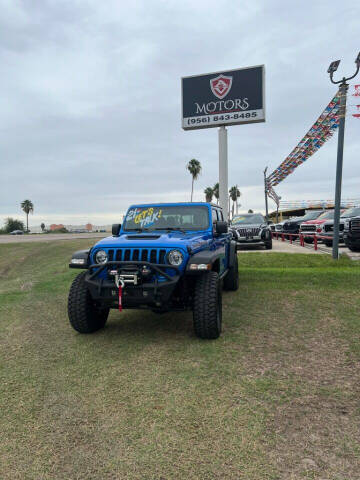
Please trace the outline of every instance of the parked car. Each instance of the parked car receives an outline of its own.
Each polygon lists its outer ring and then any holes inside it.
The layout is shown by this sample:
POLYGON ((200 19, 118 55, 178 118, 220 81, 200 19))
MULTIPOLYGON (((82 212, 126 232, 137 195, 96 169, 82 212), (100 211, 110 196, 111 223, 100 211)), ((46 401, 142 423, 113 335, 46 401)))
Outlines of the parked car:
POLYGON ((11 232, 10 231, 10 235, 23 235, 24 233, 24 231, 22 230, 15 230, 11 232))
MULTIPOLYGON (((304 241, 307 243, 313 243, 314 240, 313 237, 314 234, 321 234, 322 230, 322 226, 326 221, 334 218, 334 210, 328 210, 323 213, 313 220, 309 220, 301 223, 300 228, 300 233, 304 235, 304 241)), ((344 208, 341 212, 342 213, 344 212, 344 208)))
POLYGON ((285 222, 286 221, 283 221, 278 223, 274 225, 275 229, 274 229, 276 233, 282 233, 283 231, 283 226, 285 222))
POLYGON ((285 235, 294 234, 299 234, 300 225, 301 223, 309 220, 313 220, 319 217, 324 211, 325 210, 314 210, 309 212, 305 215, 300 217, 296 217, 285 221, 283 224, 283 228, 282 233, 287 234, 285 235))
POLYGON ((236 244, 231 238, 220 207, 209 203, 173 203, 168 204, 134 205, 130 207, 126 215, 123 225, 115 224, 112 228, 112 236, 100 240, 89 250, 82 250, 73 254, 69 267, 86 269, 74 279, 69 292, 68 307, 69 320, 73 328, 81 333, 91 333, 105 326, 110 309, 137 308, 142 309, 147 308, 156 312, 192 310, 194 331, 198 337, 211 340, 220 336, 222 322, 222 286, 227 290, 237 290, 239 283, 236 244))
POLYGON ((255 244, 264 245, 266 249, 272 249, 272 237, 270 228, 262 214, 258 213, 237 215, 231 220, 231 231, 233 232, 238 246, 245 244, 255 244))
POLYGON ((356 252, 360 252, 360 216, 359 216, 348 219, 346 219, 344 223, 344 232, 343 236, 345 244, 350 250, 356 252))
MULTIPOLYGON (((341 215, 339 225, 339 242, 343 242, 344 225, 346 220, 360 215, 360 207, 352 207, 345 210, 341 215)), ((328 220, 321 225, 321 230, 320 234, 329 237, 333 237, 334 222, 332 218, 332 220, 328 220)), ((323 243, 330 248, 332 245, 332 238, 330 239, 323 239, 323 243)))

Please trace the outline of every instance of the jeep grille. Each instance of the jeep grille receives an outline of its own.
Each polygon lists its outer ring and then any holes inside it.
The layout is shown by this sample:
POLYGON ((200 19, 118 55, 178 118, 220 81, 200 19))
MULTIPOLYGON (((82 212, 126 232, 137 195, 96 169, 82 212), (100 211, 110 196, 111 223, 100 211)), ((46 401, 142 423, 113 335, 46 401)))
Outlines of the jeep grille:
POLYGON ((115 249, 108 249, 109 261, 145 261, 158 264, 165 264, 166 249, 137 248, 117 248, 115 249))

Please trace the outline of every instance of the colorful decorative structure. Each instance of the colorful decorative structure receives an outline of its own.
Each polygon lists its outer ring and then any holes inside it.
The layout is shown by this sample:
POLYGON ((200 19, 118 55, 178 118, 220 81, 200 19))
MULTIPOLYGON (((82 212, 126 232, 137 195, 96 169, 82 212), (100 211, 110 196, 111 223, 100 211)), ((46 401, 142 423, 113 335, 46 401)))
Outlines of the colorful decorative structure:
POLYGON ((339 114, 340 97, 338 93, 333 98, 313 125, 298 144, 280 165, 280 166, 271 173, 267 178, 268 188, 276 186, 290 174, 300 165, 306 161, 311 156, 332 136, 339 125, 339 114))

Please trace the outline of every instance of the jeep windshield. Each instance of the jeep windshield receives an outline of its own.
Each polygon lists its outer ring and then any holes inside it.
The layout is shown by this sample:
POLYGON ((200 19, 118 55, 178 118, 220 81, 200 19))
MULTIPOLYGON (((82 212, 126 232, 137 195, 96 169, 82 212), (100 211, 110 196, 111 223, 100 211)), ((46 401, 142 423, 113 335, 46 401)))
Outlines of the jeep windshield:
POLYGON ((260 224, 265 223, 265 221, 264 217, 260 214, 245 214, 243 215, 235 216, 230 224, 234 226, 247 224, 246 225, 256 224, 260 224))
POLYGON ((209 227, 209 212, 207 206, 193 206, 181 205, 171 206, 153 205, 155 206, 134 207, 130 208, 125 217, 123 231, 132 231, 177 230, 181 231, 190 230, 190 231, 205 230, 209 227))

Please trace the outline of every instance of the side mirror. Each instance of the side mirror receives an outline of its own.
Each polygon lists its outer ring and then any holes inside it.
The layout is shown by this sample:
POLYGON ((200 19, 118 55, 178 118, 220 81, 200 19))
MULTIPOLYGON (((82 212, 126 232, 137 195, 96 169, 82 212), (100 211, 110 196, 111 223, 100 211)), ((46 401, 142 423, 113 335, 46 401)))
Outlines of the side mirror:
POLYGON ((112 236, 119 236, 120 231, 121 227, 121 224, 113 224, 112 227, 112 236))
POLYGON ((228 227, 227 222, 223 221, 217 221, 215 225, 215 232, 220 235, 220 234, 224 234, 228 233, 228 227))

